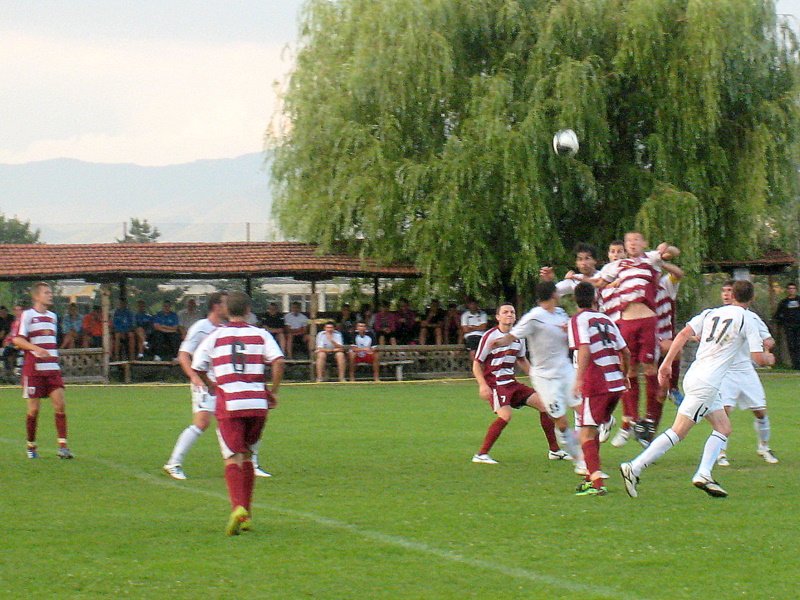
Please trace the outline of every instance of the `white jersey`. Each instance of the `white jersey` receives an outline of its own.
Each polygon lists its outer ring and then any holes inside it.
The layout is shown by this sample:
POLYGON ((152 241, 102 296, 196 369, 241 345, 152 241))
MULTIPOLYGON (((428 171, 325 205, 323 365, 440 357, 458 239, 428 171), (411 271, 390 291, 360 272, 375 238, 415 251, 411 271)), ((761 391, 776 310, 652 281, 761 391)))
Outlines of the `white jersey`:
MULTIPOLYGON (((461 315, 461 326, 479 326, 488 323, 488 319, 487 315, 484 311, 480 310, 476 313, 471 312, 468 310, 461 315)), ((477 330, 466 333, 463 337, 472 337, 476 336, 480 337, 484 335, 484 331, 477 330)))
MULTIPOLYGON (((730 367, 730 371, 754 371, 752 359, 749 349, 746 345, 742 345, 735 359, 730 367)), ((772 336, 767 326, 761 318, 754 312, 750 310, 745 310, 746 318, 752 321, 762 342, 772 337, 772 336)))
MULTIPOLYGON (((179 348, 179 352, 185 352, 190 355, 194 355, 197 349, 206 338, 218 328, 207 318, 194 322, 189 328, 186 335, 179 348)), ((208 376, 211 381, 214 381, 213 371, 209 371, 208 376)))
MULTIPOLYGON (((691 328, 700 341, 695 360, 690 367, 684 380, 695 382, 701 382, 708 386, 719 389, 730 367, 745 347, 747 352, 763 352, 763 343, 753 320, 747 317, 747 311, 740 306, 728 305, 704 311, 690 320, 687 326, 691 328)), ((686 381, 683 386, 688 387, 686 381)))
MULTIPOLYGON (((560 298, 561 297, 573 294, 578 284, 586 280, 586 276, 581 273, 574 273, 571 279, 565 279, 556 283, 556 290, 560 298)), ((589 277, 595 277, 599 276, 600 271, 594 271, 596 272, 589 277)))
POLYGON ((318 348, 331 350, 336 348, 334 342, 340 345, 340 346, 344 344, 342 334, 335 330, 332 335, 332 340, 328 338, 324 330, 319 332, 316 337, 316 347, 318 348))
POLYGON ((526 338, 531 365, 531 374, 541 378, 548 378, 553 379, 574 376, 572 363, 569 359, 567 325, 569 321, 568 314, 558 306, 552 313, 541 307, 536 307, 525 314, 510 332, 517 339, 526 338))
POLYGON ((363 336, 356 333, 354 337, 354 345, 356 348, 367 349, 372 347, 374 343, 373 337, 368 334, 363 335, 363 336))

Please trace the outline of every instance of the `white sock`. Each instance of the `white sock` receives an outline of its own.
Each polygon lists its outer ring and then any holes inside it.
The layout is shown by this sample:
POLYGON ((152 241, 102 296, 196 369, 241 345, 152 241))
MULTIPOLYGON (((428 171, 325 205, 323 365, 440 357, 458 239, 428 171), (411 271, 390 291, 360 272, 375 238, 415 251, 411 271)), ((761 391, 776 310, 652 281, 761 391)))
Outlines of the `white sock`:
POLYGON ((167 464, 170 465, 182 465, 185 456, 197 440, 202 435, 203 431, 194 425, 190 425, 180 434, 167 464))
POLYGON ((573 458, 575 462, 583 460, 583 453, 574 430, 568 427, 561 435, 559 441, 562 442, 562 449, 566 450, 573 458))
POLYGON ((696 474, 710 479, 712 470, 721 451, 725 449, 727 445, 728 438, 719 432, 713 430, 705 444, 700 464, 696 474))
POLYGON ((754 421, 754 427, 757 433, 759 440, 759 446, 768 446, 771 431, 770 426, 769 416, 765 415, 763 419, 756 418, 754 421))
POLYGON ((681 441, 678 435, 670 428, 654 439, 644 451, 630 462, 633 469, 634 474, 638 476, 642 471, 666 453, 670 449, 681 441))

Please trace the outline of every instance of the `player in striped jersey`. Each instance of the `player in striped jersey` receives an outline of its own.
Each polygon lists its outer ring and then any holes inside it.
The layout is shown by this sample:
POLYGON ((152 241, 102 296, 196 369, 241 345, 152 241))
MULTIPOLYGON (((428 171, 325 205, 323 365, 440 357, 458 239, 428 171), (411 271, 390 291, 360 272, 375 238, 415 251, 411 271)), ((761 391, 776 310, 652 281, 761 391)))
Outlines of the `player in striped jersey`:
POLYGON ((574 290, 575 300, 580 311, 571 318, 568 331, 570 347, 574 352, 573 356, 577 369, 574 392, 582 401, 578 416, 581 432, 580 438, 588 473, 585 480, 575 492, 579 495, 604 495, 608 492, 603 484, 599 449, 598 428, 609 420, 622 394, 629 386, 626 373, 630 358, 630 353, 616 325, 605 315, 596 310, 596 295, 594 286, 587 282, 580 282, 574 290))
POLYGON ((33 285, 31 292, 33 307, 23 312, 16 335, 13 339, 14 345, 25 353, 22 376, 23 396, 27 401, 26 427, 27 431, 27 457, 33 459, 39 456, 36 441, 37 424, 41 398, 49 397, 53 403, 55 423, 58 439, 58 457, 64 459, 72 459, 73 455, 67 446, 67 419, 65 409, 64 385, 60 370, 57 345, 57 315, 48 309, 53 305, 53 291, 49 284, 41 281, 33 285))
POLYGON ((559 460, 571 457, 560 449, 556 439, 553 422, 533 389, 518 382, 515 375, 515 368, 518 364, 527 373, 531 368, 526 356, 526 348, 524 340, 514 340, 504 346, 494 347, 494 342, 509 333, 516 320, 516 312, 513 305, 505 303, 499 306, 496 313, 497 326, 487 331, 480 341, 473 364, 473 373, 479 385, 479 395, 488 402, 497 417, 489 427, 481 447, 471 460, 475 463, 498 464, 488 453, 512 417, 513 410, 528 406, 535 408, 540 412, 540 422, 547 438, 550 449, 548 457, 552 460, 559 460))
POLYGON ((206 387, 216 389, 216 416, 218 424, 217 432, 225 465, 225 477, 233 510, 226 529, 227 535, 238 535, 240 530, 250 530, 250 515, 255 476, 251 453, 261 437, 269 409, 277 406, 277 394, 283 374, 284 360, 282 351, 270 333, 245 322, 251 307, 251 297, 241 292, 231 292, 228 297, 228 311, 230 322, 210 333, 194 354, 192 366, 206 387), (271 391, 266 389, 265 380, 267 364, 271 365, 272 379, 271 391))

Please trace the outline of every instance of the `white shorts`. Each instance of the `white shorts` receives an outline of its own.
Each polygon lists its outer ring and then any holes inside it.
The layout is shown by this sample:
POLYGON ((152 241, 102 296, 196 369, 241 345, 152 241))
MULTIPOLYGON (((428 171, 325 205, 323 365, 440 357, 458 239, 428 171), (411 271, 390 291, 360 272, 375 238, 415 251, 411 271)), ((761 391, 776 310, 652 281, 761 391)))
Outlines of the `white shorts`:
POLYGON ((687 417, 696 423, 700 422, 708 413, 720 410, 723 410, 723 403, 718 389, 702 382, 692 380, 688 381, 684 380, 684 399, 678 409, 678 413, 687 417))
POLYGON ((573 394, 575 375, 574 370, 566 371, 564 377, 554 378, 545 378, 534 375, 531 375, 533 386, 541 399, 549 416, 553 418, 559 418, 565 415, 568 408, 577 407, 582 403, 582 400, 573 394))
POLYGON ((755 370, 753 368, 740 371, 729 370, 720 389, 722 399, 724 407, 737 407, 742 410, 753 410, 766 408, 766 400, 764 388, 755 370))
POLYGON ((209 394, 207 388, 197 388, 194 386, 191 387, 192 409, 193 414, 200 412, 215 412, 216 402, 215 396, 209 394))

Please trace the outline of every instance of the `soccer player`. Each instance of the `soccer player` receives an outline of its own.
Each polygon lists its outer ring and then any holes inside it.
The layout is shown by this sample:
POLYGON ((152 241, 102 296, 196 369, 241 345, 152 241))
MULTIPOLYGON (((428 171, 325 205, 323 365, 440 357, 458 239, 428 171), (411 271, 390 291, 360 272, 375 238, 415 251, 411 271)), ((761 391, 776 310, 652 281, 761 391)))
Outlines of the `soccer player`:
MULTIPOLYGON (((566 273, 563 280, 556 284, 556 288, 560 296, 572 294, 576 286, 585 279, 590 279, 597 276, 598 272, 596 268, 597 260, 597 252, 594 246, 580 241, 574 248, 575 262, 575 266, 578 272, 570 270, 566 273)), ((543 267, 540 271, 540 281, 554 281, 554 270, 550 267, 543 267)))
POLYGON ((352 346, 349 351, 350 367, 350 377, 351 381, 355 381, 355 372, 357 364, 368 364, 372 365, 374 381, 380 382, 379 371, 380 367, 379 358, 379 352, 375 346, 374 338, 369 333, 366 322, 358 319, 352 346))
POLYGON ((711 477, 711 471, 731 432, 731 425, 720 396, 720 389, 732 363, 736 360, 744 345, 749 350, 752 360, 761 365, 774 364, 774 356, 764 352, 764 346, 753 320, 748 317, 746 310, 754 295, 753 285, 747 281, 737 281, 732 288, 734 298, 731 305, 706 310, 694 317, 676 337, 665 359, 659 369, 659 380, 664 386, 670 381, 672 361, 690 338, 697 336, 700 340, 695 360, 684 377, 684 397, 672 426, 661 434, 639 455, 631 461, 620 465, 627 492, 632 497, 638 497, 637 487, 641 472, 685 438, 694 425, 705 417, 714 429, 705 444, 700 464, 692 480, 694 486, 715 497, 724 497, 729 494, 711 477))
POLYGON ((630 353, 616 325, 605 315, 596 310, 596 291, 593 285, 587 282, 581 282, 574 289, 575 301, 580 311, 571 318, 568 332, 570 347, 573 351, 577 369, 573 395, 582 399, 578 422, 581 426, 580 438, 587 471, 586 479, 576 490, 576 495, 605 495, 607 490, 603 483, 599 450, 598 428, 609 420, 622 394, 628 387, 626 372, 630 359, 630 353))
MULTIPOLYGON (((775 464, 779 462, 769 446, 771 427, 767 412, 765 391, 746 348, 743 348, 731 366, 720 390, 723 405, 728 415, 736 407, 753 412, 754 425, 758 437, 757 452, 768 464, 775 464)), ((771 351, 775 343, 767 326, 755 312, 748 310, 746 314, 754 323, 767 351, 771 351)), ((728 305, 732 303, 734 280, 724 282, 721 293, 723 304, 728 305)), ((730 466, 725 447, 723 448, 716 462, 721 466, 730 466)))
POLYGON ((227 308, 230 321, 211 332, 194 354, 192 367, 208 389, 216 388, 216 405, 215 412, 218 424, 217 432, 225 465, 225 476, 232 508, 226 529, 227 535, 238 535, 241 530, 250 530, 251 506, 255 476, 252 455, 254 447, 259 441, 267 419, 268 409, 277 406, 277 395, 284 369, 283 354, 272 336, 266 331, 246 323, 245 319, 251 308, 251 297, 241 292, 231 292, 228 296, 227 308), (271 364, 272 381, 271 392, 265 386, 266 364, 271 364))
POLYGON ((54 410, 54 415, 58 446, 58 457, 62 459, 70 459, 74 457, 67 444, 67 419, 65 409, 64 387, 59 364, 57 344, 57 315, 50 310, 53 303, 53 291, 49 284, 42 282, 34 283, 31 291, 32 307, 22 313, 17 331, 12 343, 24 353, 23 375, 22 380, 23 396, 27 401, 26 427, 27 431, 27 455, 31 460, 39 457, 36 441, 37 424, 40 407, 41 398, 50 397, 54 410))
POLYGON ((559 447, 555 435, 553 421, 548 415, 544 406, 533 389, 518 382, 515 376, 515 366, 519 365, 525 372, 530 372, 530 364, 527 360, 525 342, 519 339, 513 339, 505 345, 493 346, 495 340, 507 336, 516 321, 516 312, 514 306, 505 302, 497 308, 496 318, 498 325, 485 333, 478 347, 473 364, 473 373, 479 385, 479 396, 488 402, 497 417, 489 427, 481 447, 471 460, 475 463, 498 464, 488 453, 512 417, 513 410, 528 406, 535 408, 540 414, 540 422, 547 438, 550 449, 549 457, 554 460, 559 460, 567 456, 559 447))
POLYGON ((535 295, 538 306, 526 313, 508 334, 495 339, 493 347, 505 346, 516 340, 526 338, 531 367, 530 373, 533 385, 549 415, 555 422, 561 447, 573 460, 576 474, 586 475, 586 470, 581 448, 566 416, 568 408, 576 408, 581 402, 573 393, 575 370, 569 358, 567 327, 569 320, 567 313, 558 305, 559 297, 554 282, 542 281, 535 286, 535 295))

